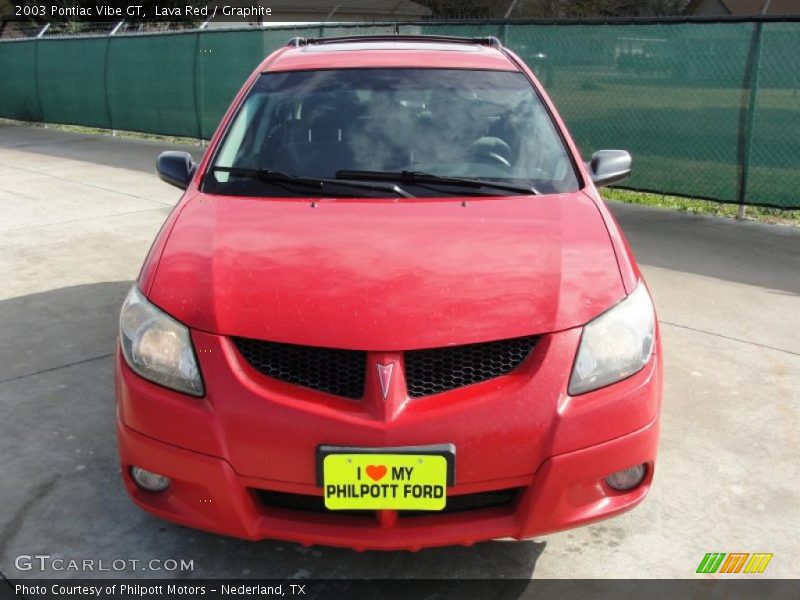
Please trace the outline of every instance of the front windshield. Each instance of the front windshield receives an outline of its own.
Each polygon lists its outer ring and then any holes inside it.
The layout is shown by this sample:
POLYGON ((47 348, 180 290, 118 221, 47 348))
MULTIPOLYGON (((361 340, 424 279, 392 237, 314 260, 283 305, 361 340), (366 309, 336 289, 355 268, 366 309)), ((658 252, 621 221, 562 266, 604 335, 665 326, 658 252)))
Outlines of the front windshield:
MULTIPOLYGON (((539 193, 571 192, 580 188, 573 166, 552 120, 529 81, 522 73, 487 70, 389 68, 322 70, 265 73, 259 78, 230 126, 204 182, 204 190, 212 193, 246 195, 309 195, 309 188, 294 188, 284 182, 243 175, 242 171, 272 170, 292 176, 317 179, 342 177, 342 171, 396 172, 411 171, 453 178, 466 178, 532 186, 539 193)), ((401 184, 416 196, 456 195, 464 190, 428 183, 401 184)), ((336 196, 375 195, 368 190, 337 188, 336 196)), ((481 188, 479 194, 498 194, 497 189, 481 188)))

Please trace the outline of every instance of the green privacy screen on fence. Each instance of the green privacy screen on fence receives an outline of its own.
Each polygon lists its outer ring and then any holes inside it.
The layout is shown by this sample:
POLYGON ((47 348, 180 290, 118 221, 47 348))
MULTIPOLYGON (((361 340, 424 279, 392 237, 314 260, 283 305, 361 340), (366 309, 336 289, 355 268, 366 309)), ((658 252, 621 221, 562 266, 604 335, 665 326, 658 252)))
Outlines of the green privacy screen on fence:
MULTIPOLYGON (((800 209, 800 22, 706 22, 629 24, 399 24, 399 33, 497 36, 529 64, 550 93, 585 157, 600 148, 626 148, 634 155, 634 174, 624 187, 757 205, 800 209)), ((264 57, 292 37, 393 33, 395 24, 364 27, 329 26, 300 29, 207 30, 172 34, 33 40, 0 43, 0 117, 204 138, 211 137, 223 112, 249 73, 264 57)))

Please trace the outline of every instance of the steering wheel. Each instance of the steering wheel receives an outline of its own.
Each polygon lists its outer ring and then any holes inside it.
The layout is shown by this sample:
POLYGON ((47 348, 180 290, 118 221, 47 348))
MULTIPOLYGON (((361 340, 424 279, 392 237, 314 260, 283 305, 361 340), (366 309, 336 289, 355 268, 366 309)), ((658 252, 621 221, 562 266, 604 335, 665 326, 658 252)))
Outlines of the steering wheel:
POLYGON ((508 170, 512 168, 510 161, 512 154, 511 148, 506 142, 499 138, 486 136, 488 137, 482 137, 472 143, 470 150, 470 154, 475 160, 508 170))

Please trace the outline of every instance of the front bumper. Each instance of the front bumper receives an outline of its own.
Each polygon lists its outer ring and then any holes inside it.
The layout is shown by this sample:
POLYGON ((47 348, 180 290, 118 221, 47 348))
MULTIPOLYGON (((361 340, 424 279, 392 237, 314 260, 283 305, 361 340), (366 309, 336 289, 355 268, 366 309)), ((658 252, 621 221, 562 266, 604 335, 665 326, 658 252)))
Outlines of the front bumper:
MULTIPOLYGON (((128 492, 140 507, 165 519, 196 528, 253 540, 271 538, 359 549, 415 549, 507 537, 522 539, 610 517, 633 507, 644 498, 652 481, 657 444, 662 381, 659 345, 649 364, 640 372, 617 384, 576 397, 566 395, 567 381, 581 332, 569 330, 545 336, 530 357, 511 375, 442 394, 408 401, 401 387, 390 392, 387 400, 377 397, 378 381, 368 381, 367 397, 362 403, 337 399, 277 382, 250 370, 226 338, 195 331, 193 337, 208 395, 200 400, 155 385, 134 374, 117 352, 118 437, 123 476, 128 492), (322 490, 316 481, 315 449, 322 444, 376 448, 429 445, 451 443, 457 449, 455 485, 446 492, 462 510, 438 513, 368 512, 348 514, 318 508, 322 490), (639 464, 648 465, 645 481, 631 492, 616 492, 603 483, 605 475, 639 464), (155 494, 140 490, 128 473, 133 465, 168 476, 174 481, 167 491, 155 494), (500 493, 507 501, 489 507, 471 501, 500 493), (275 494, 302 502, 276 504, 269 499, 275 494)), ((380 355, 372 358, 383 361, 400 358, 380 355)))
MULTIPOLYGON (((522 487, 522 493, 508 506, 445 514, 414 515, 387 521, 370 513, 360 516, 266 507, 260 502, 257 490, 271 488, 270 482, 238 476, 225 460, 178 448, 135 432, 118 421, 118 437, 125 485, 134 502, 143 509, 165 519, 187 526, 250 540, 281 539, 303 544, 348 547, 357 550, 417 550, 424 547, 472 544, 479 541, 508 537, 524 539, 615 516, 634 507, 643 500, 651 485, 658 438, 658 421, 654 420, 642 429, 608 442, 547 459, 536 473, 526 480, 497 481, 452 491, 522 487), (616 492, 602 482, 603 476, 632 465, 648 464, 647 476, 642 484, 630 492, 616 492), (127 467, 132 464, 169 475, 174 482, 166 492, 155 494, 143 491, 133 483, 127 467)), ((301 487, 300 494, 310 491, 301 487)))

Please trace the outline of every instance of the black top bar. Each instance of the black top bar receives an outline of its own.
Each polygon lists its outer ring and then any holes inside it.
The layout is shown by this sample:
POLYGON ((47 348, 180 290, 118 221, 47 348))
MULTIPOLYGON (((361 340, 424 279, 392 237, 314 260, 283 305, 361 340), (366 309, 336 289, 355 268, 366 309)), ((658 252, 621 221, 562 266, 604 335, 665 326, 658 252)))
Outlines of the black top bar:
POLYGON ((346 36, 338 37, 314 38, 295 37, 289 40, 287 46, 319 45, 354 42, 372 42, 376 41, 401 42, 433 42, 483 45, 501 48, 501 42, 495 36, 479 37, 467 37, 436 35, 428 35, 386 34, 381 35, 346 36))

